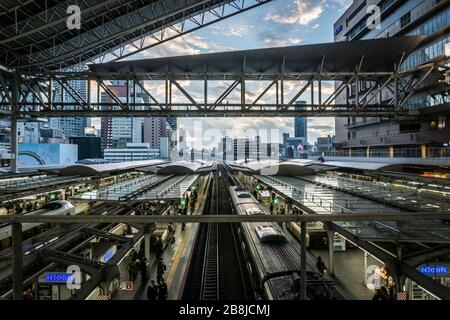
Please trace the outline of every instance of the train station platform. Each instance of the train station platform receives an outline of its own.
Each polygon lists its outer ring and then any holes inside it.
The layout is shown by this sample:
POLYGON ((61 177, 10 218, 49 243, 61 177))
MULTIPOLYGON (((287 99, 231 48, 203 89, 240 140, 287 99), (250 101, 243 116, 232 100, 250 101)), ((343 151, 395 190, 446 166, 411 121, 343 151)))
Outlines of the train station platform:
MULTIPOLYGON (((168 299, 176 299, 178 295, 177 289, 182 288, 181 277, 174 277, 175 274, 183 274, 188 266, 185 266, 183 253, 185 247, 190 245, 191 233, 192 229, 190 224, 186 226, 184 231, 181 231, 181 225, 177 226, 175 230, 175 243, 167 244, 162 255, 163 262, 166 266, 166 270, 163 276, 168 287, 168 299)), ((147 288, 151 280, 157 281, 157 266, 156 255, 153 253, 148 264, 148 272, 146 281, 142 282, 141 274, 139 272, 133 284, 132 290, 119 290, 117 294, 112 297, 112 300, 147 300, 147 288)), ((121 283, 129 280, 129 275, 127 271, 127 263, 122 263, 119 268, 120 273, 121 283)))
MULTIPOLYGON (((343 287, 347 296, 346 298, 350 300, 371 300, 374 294, 365 284, 365 280, 364 252, 355 248, 356 249, 351 249, 341 252, 334 252, 334 276, 331 276, 335 281, 343 287)), ((313 254, 322 258, 326 266, 329 266, 329 258, 328 251, 324 250, 312 250, 313 254)))
MULTIPOLYGON (((188 273, 192 255, 194 250, 197 233, 199 225, 195 224, 187 223, 183 231, 181 225, 174 225, 175 230, 174 234, 175 238, 175 242, 166 246, 162 255, 163 262, 166 266, 166 270, 163 276, 168 288, 168 300, 178 300, 182 298, 184 288, 184 284, 188 273)), ((157 266, 156 255, 152 252, 148 266, 148 271, 147 280, 143 284, 140 272, 134 282, 133 289, 128 291, 120 290, 111 300, 147 300, 147 288, 151 280, 157 281, 157 266)), ((129 280, 129 275, 126 269, 128 263, 124 263, 119 266, 121 282, 129 280)), ((202 209, 202 204, 204 203, 203 194, 201 194, 194 207, 193 214, 198 214, 202 209)), ((187 214, 192 214, 190 208, 187 214)))

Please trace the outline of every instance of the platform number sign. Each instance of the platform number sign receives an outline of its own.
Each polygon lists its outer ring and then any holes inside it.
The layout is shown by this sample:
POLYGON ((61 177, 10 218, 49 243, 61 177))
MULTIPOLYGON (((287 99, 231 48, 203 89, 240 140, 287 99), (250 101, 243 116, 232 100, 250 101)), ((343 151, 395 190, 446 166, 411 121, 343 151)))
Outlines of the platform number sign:
POLYGON ((371 266, 368 266, 366 274, 367 274, 367 287, 372 290, 379 289, 381 288, 381 284, 380 269, 378 266, 374 265, 369 265, 371 266))
POLYGON ((120 289, 124 291, 133 291, 133 282, 131 281, 125 281, 121 283, 120 289))

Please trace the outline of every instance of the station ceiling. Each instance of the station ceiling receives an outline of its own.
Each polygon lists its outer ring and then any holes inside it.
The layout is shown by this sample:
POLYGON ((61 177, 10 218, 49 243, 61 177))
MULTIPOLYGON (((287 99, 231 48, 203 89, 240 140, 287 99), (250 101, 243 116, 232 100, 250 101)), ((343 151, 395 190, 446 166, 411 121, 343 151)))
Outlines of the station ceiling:
MULTIPOLYGON (((71 66, 84 63, 131 43, 148 35, 160 32, 177 24, 188 22, 192 22, 194 26, 191 31, 234 14, 232 6, 239 13, 272 0, 254 0, 250 6, 247 2, 241 6, 236 5, 236 1, 224 0, 85 0, 81 1, 37 0, 1 0, 0 5, 0 64, 12 68, 49 70, 62 69, 71 66), (77 3, 81 17, 80 29, 73 28, 75 20, 69 17, 77 13, 72 7, 69 11, 69 6, 77 3), (194 17, 206 12, 212 12, 212 18, 208 21, 196 21, 194 17)), ((155 37, 156 42, 162 40, 155 37)))

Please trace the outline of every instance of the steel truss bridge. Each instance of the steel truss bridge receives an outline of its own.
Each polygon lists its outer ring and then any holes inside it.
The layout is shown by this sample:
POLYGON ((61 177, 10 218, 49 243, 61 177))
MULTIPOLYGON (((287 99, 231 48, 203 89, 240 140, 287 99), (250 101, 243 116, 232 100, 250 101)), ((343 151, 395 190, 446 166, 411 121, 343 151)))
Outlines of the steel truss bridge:
POLYGON ((209 117, 312 116, 357 116, 396 117, 409 115, 407 105, 409 99, 420 92, 429 78, 440 77, 438 63, 431 63, 406 70, 400 68, 404 57, 420 44, 421 36, 360 41, 228 52, 188 56, 117 62, 90 65, 88 71, 70 72, 3 70, 0 74, 0 106, 2 114, 20 118, 76 116, 92 117, 107 116, 111 117, 140 116, 209 117), (121 80, 127 84, 127 99, 119 98, 108 86, 111 80, 121 80), (87 97, 83 97, 70 85, 76 80, 86 82, 87 97), (224 89, 218 97, 213 99, 208 95, 212 83, 220 83, 224 89), (186 83, 201 88, 203 98, 194 97, 186 83), (245 88, 256 82, 262 83, 264 87, 260 92, 251 92, 245 88), (308 104, 299 106, 295 102, 306 94, 311 97, 308 104), (295 92, 289 96, 285 93, 287 83, 296 85, 295 92), (162 97, 149 88, 158 83, 163 89, 162 97), (56 91, 60 92, 59 97, 64 97, 65 93, 73 97, 68 101, 54 99, 56 91), (175 102, 174 92, 183 97, 186 102, 175 102), (109 102, 101 102, 101 92, 107 96, 109 102), (390 47, 389 54, 384 51, 390 47))

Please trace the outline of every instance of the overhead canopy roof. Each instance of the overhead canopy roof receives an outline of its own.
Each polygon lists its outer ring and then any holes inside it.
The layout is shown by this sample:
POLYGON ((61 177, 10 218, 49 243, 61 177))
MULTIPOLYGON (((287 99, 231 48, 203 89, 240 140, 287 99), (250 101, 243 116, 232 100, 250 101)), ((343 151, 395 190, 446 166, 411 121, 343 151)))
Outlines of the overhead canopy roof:
POLYGON ((231 163, 227 163, 232 169, 242 171, 248 171, 259 174, 270 176, 289 176, 310 175, 315 174, 315 170, 308 165, 315 162, 313 161, 289 161, 267 160, 261 161, 253 161, 248 163, 242 162, 231 163))
POLYGON ((90 165, 77 164, 68 166, 59 171, 59 175, 68 176, 92 176, 104 174, 108 174, 112 172, 117 172, 139 168, 144 167, 152 166, 165 163, 165 161, 161 160, 147 160, 145 161, 122 162, 120 163, 98 164, 90 165))
POLYGON ((341 168, 345 168, 359 170, 366 170, 375 171, 392 170, 401 169, 402 165, 400 164, 393 164, 374 162, 347 161, 325 161, 319 165, 341 168))
POLYGON ((323 72, 354 72, 356 67, 362 62, 360 72, 388 72, 394 70, 394 65, 398 64, 403 54, 412 52, 424 37, 416 36, 414 37, 404 37, 317 44, 309 45, 272 48, 214 53, 173 57, 127 61, 90 65, 90 70, 95 72, 106 73, 112 72, 119 73, 133 72, 138 73, 165 73, 166 69, 175 78, 179 75, 184 77, 188 74, 203 74, 206 66, 208 78, 213 79, 215 75, 219 76, 225 73, 242 73, 244 67, 246 74, 257 73, 275 74, 280 72, 280 67, 284 65, 284 73, 295 73, 316 72, 323 61, 323 72))
POLYGON ((160 175, 170 175, 172 174, 177 175, 181 175, 192 174, 196 172, 201 167, 201 163, 182 161, 178 161, 180 162, 176 162, 164 164, 158 166, 157 173, 160 175))

